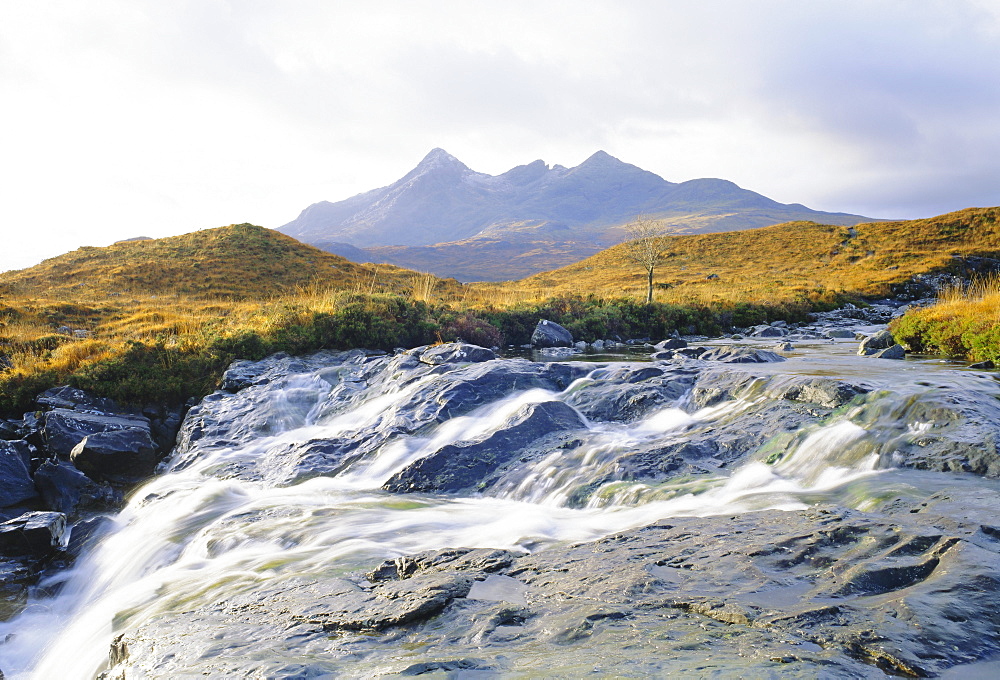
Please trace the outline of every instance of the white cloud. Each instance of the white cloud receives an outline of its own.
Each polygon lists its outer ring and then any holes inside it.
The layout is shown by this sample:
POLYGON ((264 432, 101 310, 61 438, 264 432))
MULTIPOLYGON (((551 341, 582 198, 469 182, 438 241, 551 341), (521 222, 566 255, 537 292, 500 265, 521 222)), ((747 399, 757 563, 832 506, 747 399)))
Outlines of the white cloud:
POLYGON ((103 0, 28 3, 0 0, 0 78, 2 141, 0 220, 4 242, 0 268, 24 266, 83 244, 98 245, 137 235, 160 236, 244 220, 277 227, 313 201, 338 199, 391 182, 406 172, 432 147, 442 146, 477 170, 496 173, 537 158, 566 165, 576 164, 600 148, 676 182, 703 176, 723 177, 782 201, 880 216, 921 216, 972 205, 1000 205, 1000 129, 1000 12, 990 0, 878 0, 814 3, 786 0, 683 3, 648 1, 508 2, 408 1, 361 3, 310 1, 266 2, 103 0))

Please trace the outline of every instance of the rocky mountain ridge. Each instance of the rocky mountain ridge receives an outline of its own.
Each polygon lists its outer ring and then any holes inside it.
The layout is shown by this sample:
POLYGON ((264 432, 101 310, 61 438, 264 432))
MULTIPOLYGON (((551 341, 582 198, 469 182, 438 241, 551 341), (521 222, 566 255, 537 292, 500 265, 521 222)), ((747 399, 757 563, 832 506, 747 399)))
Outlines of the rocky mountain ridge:
POLYGON ((841 225, 853 225, 868 219, 854 214, 817 212, 799 204, 782 204, 726 180, 706 178, 674 183, 599 150, 573 169, 537 160, 495 176, 474 171, 443 149, 434 149, 411 171, 391 185, 336 202, 321 201, 306 208, 296 219, 280 227, 278 231, 343 256, 393 264, 404 263, 433 272, 466 280, 497 280, 520 277, 573 262, 621 240, 621 225, 640 213, 657 216, 676 233, 698 233, 744 229, 794 220, 809 220, 841 225))

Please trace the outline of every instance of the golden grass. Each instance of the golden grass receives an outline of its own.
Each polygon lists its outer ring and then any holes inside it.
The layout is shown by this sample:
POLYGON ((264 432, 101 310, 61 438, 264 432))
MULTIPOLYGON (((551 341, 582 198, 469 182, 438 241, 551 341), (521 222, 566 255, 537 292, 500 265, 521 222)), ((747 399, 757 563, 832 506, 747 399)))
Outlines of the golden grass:
MULTIPOLYGON (((23 271, 0 273, 0 355, 7 356, 7 375, 53 370, 63 376, 122 352, 130 342, 155 343, 192 351, 207 347, 215 340, 249 331, 264 333, 306 320, 318 312, 333 313, 343 292, 390 293, 451 310, 504 309, 541 303, 560 296, 644 299, 646 288, 645 271, 628 261, 619 245, 572 265, 514 282, 467 284, 389 265, 359 265, 300 243, 282 234, 250 225, 234 225, 171 238, 118 243, 106 248, 82 248, 23 271), (56 333, 64 325, 88 331, 89 337, 78 338, 56 333)), ((664 264, 655 271, 655 301, 699 306, 715 303, 777 303, 794 299, 826 300, 836 292, 879 297, 916 274, 947 268, 958 255, 1000 256, 999 208, 971 209, 924 220, 863 224, 852 228, 797 222, 748 231, 668 237, 664 264)), ((994 321, 1000 319, 1000 286, 995 278, 979 282, 969 290, 946 292, 930 315, 971 314, 994 321)))
MULTIPOLYGON (((997 225, 1000 208, 970 209, 922 220, 867 223, 852 228, 797 221, 748 231, 667 237, 665 262, 656 269, 654 300, 670 303, 703 303, 719 300, 762 303, 827 294, 832 291, 873 297, 889 295, 892 285, 907 281, 917 274, 945 269, 958 257, 973 255, 994 256, 1000 254, 1000 230, 997 225)), ((603 297, 642 297, 645 293, 645 271, 628 260, 622 246, 615 246, 573 265, 501 285, 528 297, 533 290, 544 290, 548 296, 591 294, 603 297)), ((487 284, 474 284, 476 288, 488 290, 487 284)))

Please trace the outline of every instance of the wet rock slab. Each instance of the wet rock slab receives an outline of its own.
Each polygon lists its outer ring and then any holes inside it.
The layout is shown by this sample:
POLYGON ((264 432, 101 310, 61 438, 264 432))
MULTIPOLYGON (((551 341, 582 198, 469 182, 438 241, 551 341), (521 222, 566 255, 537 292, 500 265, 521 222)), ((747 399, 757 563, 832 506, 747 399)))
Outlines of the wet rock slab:
MULTIPOLYGON (((220 648, 219 636, 191 634, 229 620, 226 650, 212 661, 217 672, 242 673, 250 667, 264 673, 291 667, 297 654, 303 673, 396 673, 465 668, 507 673, 574 675, 593 672, 632 677, 685 673, 735 672, 755 677, 871 677, 883 674, 925 678, 1000 654, 1000 631, 993 608, 1000 586, 1000 530, 980 517, 950 517, 957 499, 944 493, 922 502, 901 497, 885 502, 881 510, 867 514, 828 506, 796 512, 771 511, 734 517, 674 518, 589 543, 552 547, 531 555, 503 550, 442 549, 387 561, 364 574, 274 586, 264 597, 238 597, 211 610, 199 610, 134 630, 115 641, 115 672, 177 673, 196 666, 209 647, 220 648), (267 662, 242 658, 257 642, 264 639, 267 662), (162 630, 183 630, 185 634, 162 637, 162 630)), ((1000 498, 982 497, 984 508, 1000 498)))

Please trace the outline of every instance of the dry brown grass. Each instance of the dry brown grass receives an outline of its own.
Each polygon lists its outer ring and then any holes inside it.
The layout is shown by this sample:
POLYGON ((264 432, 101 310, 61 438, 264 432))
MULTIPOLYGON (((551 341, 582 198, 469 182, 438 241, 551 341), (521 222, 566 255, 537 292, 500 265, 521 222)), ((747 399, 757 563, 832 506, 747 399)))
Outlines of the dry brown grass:
MULTIPOLYGON (((655 300, 670 303, 704 303, 718 300, 761 303, 826 294, 835 291, 871 297, 889 295, 891 286, 911 279, 916 274, 942 270, 954 262, 954 257, 1000 254, 1000 208, 970 209, 929 219, 861 224, 852 228, 797 221, 748 231, 667 237, 664 262, 655 271, 655 300)), ((628 260, 622 246, 615 246, 573 265, 500 286, 511 291, 545 290, 548 296, 592 294, 603 297, 642 297, 645 292, 645 271, 628 260)), ((485 284, 474 284, 477 289, 487 289, 485 284)))

